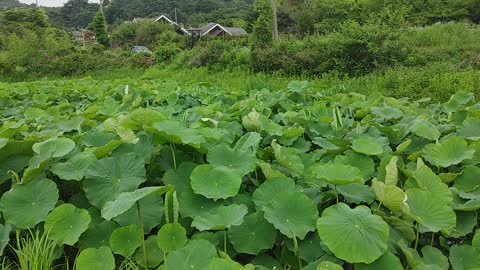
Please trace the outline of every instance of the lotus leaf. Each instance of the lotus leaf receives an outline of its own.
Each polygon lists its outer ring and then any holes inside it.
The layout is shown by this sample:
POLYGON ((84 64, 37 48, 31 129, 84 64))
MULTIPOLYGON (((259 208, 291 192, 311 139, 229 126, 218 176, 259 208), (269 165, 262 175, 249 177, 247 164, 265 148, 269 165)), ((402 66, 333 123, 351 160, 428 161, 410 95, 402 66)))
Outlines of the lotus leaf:
POLYGON ((328 182, 335 185, 343 185, 352 183, 356 183, 363 184, 365 180, 363 179, 361 171, 357 168, 352 166, 338 163, 334 163, 328 164, 317 165, 313 170, 314 175, 320 179, 328 182))
POLYGON ((170 186, 166 187, 162 186, 160 187, 149 187, 138 189, 134 191, 130 192, 126 192, 120 193, 116 199, 112 201, 108 201, 101 210, 102 216, 104 219, 109 220, 120 215, 125 212, 133 206, 136 202, 153 193, 157 193, 161 194, 170 191, 174 189, 170 186))
POLYGON ((449 201, 443 201, 429 192, 414 188, 406 190, 407 200, 410 209, 412 218, 414 219, 422 225, 421 231, 424 232, 450 231, 456 226, 456 217, 452 207, 448 206, 449 201))
POLYGON ((113 270, 115 267, 115 261, 113 255, 108 247, 103 246, 97 249, 95 248, 89 248, 81 252, 78 257, 76 263, 76 268, 79 270, 113 270))
POLYGON ((87 210, 77 208, 71 204, 61 204, 49 213, 45 221, 44 227, 48 234, 48 238, 60 244, 74 245, 78 240, 82 233, 86 231, 88 228, 91 218, 87 210))
POLYGON ((266 220, 275 226, 281 233, 290 238, 295 238, 304 239, 308 232, 315 230, 315 221, 318 216, 318 211, 314 202, 304 194, 299 192, 284 192, 280 193, 263 208, 266 220))
POLYGON ((134 256, 136 261, 140 266, 152 268, 153 267, 157 267, 164 259, 164 253, 159 247, 157 243, 157 237, 154 235, 150 235, 145 241, 145 247, 146 253, 144 253, 144 249, 142 247, 137 249, 134 256))
POLYGON ((221 144, 211 148, 208 153, 207 158, 208 162, 214 166, 223 166, 229 168, 237 173, 242 176, 254 170, 256 166, 255 162, 256 158, 254 153, 249 150, 239 150, 233 149, 225 145, 221 144))
POLYGON ((55 206, 59 197, 59 192, 56 185, 52 180, 46 179, 32 181, 26 184, 16 184, 11 190, 4 193, 0 201, 0 207, 8 224, 14 225, 19 228, 25 229, 32 228, 37 224, 45 220, 48 214, 55 206))
POLYGON ((198 165, 192 172, 191 177, 191 185, 195 193, 202 195, 207 198, 216 200, 228 198, 237 195, 242 181, 241 177, 238 172, 222 166, 214 166, 210 164, 198 165))
POLYGON ((169 254, 166 259, 166 269, 185 270, 189 270, 193 269, 198 270, 202 270, 207 269, 212 259, 217 256, 217 252, 214 246, 209 242, 205 240, 192 240, 184 247, 169 254))
POLYGON ((208 230, 224 230, 232 226, 239 225, 243 222, 244 218, 248 211, 247 207, 244 205, 233 205, 226 206, 220 206, 216 211, 199 216, 194 217, 192 224, 196 228, 201 231, 208 230))
POLYGON ((229 238, 235 250, 242 253, 257 255, 263 250, 272 248, 276 238, 276 230, 270 223, 266 221, 261 212, 256 212, 246 216, 244 222, 237 226, 232 226, 228 232, 229 238))
POLYGON ((72 180, 79 181, 83 179, 87 170, 90 165, 96 161, 95 155, 88 153, 80 153, 70 158, 67 162, 61 163, 55 163, 50 170, 59 177, 64 180, 72 180))
POLYGON ((440 136, 441 135, 436 126, 429 122, 429 121, 421 119, 417 119, 413 124, 411 127, 411 132, 418 136, 425 138, 429 140, 433 140, 433 141, 437 140, 440 136))
POLYGON ((143 160, 139 159, 134 153, 118 157, 106 158, 96 161, 88 168, 85 176, 84 189, 85 193, 91 204, 101 208, 104 206, 106 202, 113 200, 122 192, 134 191, 140 184, 146 181, 145 174, 145 165, 143 160))
POLYGON ((389 227, 379 216, 373 215, 368 207, 362 206, 358 206, 354 209, 343 203, 339 203, 324 210, 321 217, 317 221, 317 230, 324 244, 334 253, 336 257, 351 263, 364 263, 368 264, 372 263, 380 257, 387 250, 387 243, 389 236, 389 227))
POLYGON ((434 145, 427 145, 423 151, 423 155, 427 161, 436 166, 444 167, 444 168, 461 163, 464 160, 473 158, 475 151, 468 149, 466 141, 457 137, 450 137, 442 142, 434 145))
POLYGON ((166 254, 184 247, 188 240, 186 235, 186 231, 184 227, 178 223, 169 223, 162 226, 157 235, 157 241, 158 245, 166 254))
POLYGON ((112 250, 115 254, 119 254, 127 258, 133 255, 136 249, 142 245, 143 237, 141 228, 137 225, 131 225, 124 227, 120 227, 116 229, 111 233, 110 240, 110 245, 112 250))
POLYGON ((70 139, 66 138, 54 138, 38 143, 34 144, 32 148, 35 153, 40 154, 47 153, 53 157, 55 158, 59 158, 64 156, 71 152, 75 147, 75 143, 70 139))

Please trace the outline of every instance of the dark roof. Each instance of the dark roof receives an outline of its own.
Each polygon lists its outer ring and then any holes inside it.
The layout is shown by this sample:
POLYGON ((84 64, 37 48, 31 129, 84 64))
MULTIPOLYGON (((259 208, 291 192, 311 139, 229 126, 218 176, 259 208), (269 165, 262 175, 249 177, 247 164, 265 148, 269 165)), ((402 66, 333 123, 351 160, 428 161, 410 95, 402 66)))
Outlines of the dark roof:
POLYGON ((135 22, 148 21, 152 21, 155 19, 149 18, 134 18, 133 21, 135 22))
POLYGON ((226 30, 231 34, 235 36, 247 35, 248 33, 243 28, 233 27, 224 27, 225 31, 226 30))
POLYGON ((190 32, 196 31, 200 31, 201 35, 204 35, 211 31, 213 28, 218 27, 220 28, 229 34, 235 36, 247 35, 247 33, 243 28, 231 27, 225 27, 217 23, 209 23, 205 25, 198 28, 191 28, 186 30, 190 32))

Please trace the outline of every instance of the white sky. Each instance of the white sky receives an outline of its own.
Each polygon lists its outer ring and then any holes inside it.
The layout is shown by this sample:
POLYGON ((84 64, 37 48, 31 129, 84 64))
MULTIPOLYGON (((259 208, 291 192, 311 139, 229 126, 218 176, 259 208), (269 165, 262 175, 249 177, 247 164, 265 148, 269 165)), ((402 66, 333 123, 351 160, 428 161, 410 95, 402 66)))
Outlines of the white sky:
MULTIPOLYGON (((38 0, 40 6, 56 7, 61 6, 69 0, 38 0)), ((30 4, 35 3, 36 3, 36 0, 18 0, 22 3, 30 4)), ((94 1, 90 0, 90 2, 96 2, 94 1)), ((99 1, 95 1, 97 2, 99 1)))

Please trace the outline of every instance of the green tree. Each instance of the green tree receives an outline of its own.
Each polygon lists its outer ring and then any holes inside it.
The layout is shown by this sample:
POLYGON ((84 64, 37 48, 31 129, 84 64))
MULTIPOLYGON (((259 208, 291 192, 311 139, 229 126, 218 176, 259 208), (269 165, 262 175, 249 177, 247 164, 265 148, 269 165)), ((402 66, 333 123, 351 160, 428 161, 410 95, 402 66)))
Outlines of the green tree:
POLYGON ((96 37, 97 42, 102 45, 106 47, 110 47, 111 43, 110 39, 106 30, 106 22, 104 17, 100 10, 96 13, 96 14, 92 21, 91 26, 92 27, 96 37))
POLYGON ((273 39, 272 33, 273 17, 272 9, 271 4, 269 0, 256 0, 254 7, 255 11, 258 15, 257 19, 253 27, 253 32, 251 37, 251 41, 254 48, 257 47, 265 47, 272 43, 273 39))

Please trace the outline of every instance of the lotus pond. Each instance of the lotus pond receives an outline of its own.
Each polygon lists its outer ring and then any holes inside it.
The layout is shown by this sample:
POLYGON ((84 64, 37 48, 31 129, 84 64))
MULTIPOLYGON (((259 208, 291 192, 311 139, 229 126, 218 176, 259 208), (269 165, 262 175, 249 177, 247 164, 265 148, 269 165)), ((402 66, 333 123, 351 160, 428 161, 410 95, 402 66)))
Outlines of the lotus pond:
POLYGON ((205 84, 178 85, 174 80, 122 80, 110 81, 80 80, 42 81, 0 85, 0 247, 4 269, 67 269, 90 270, 133 269, 192 270, 289 269, 317 270, 330 269, 372 269, 457 270, 480 269, 480 236, 477 211, 480 207, 480 104, 471 93, 458 92, 447 103, 437 104, 425 99, 416 101, 372 95, 324 92, 309 86, 307 82, 293 81, 285 89, 230 92, 205 84))

